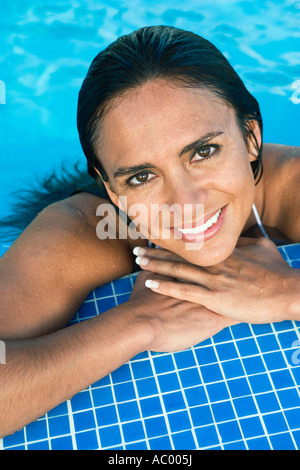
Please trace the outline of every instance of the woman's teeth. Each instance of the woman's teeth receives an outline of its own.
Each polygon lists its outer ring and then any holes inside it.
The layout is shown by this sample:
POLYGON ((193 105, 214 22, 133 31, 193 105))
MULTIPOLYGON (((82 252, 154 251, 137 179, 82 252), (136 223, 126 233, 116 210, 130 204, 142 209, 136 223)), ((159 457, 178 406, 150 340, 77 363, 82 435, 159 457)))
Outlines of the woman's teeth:
POLYGON ((194 228, 185 229, 181 228, 182 229, 177 228, 177 230, 181 232, 183 234, 198 234, 205 231, 209 228, 216 223, 220 215, 222 210, 220 209, 219 211, 204 224, 196 227, 194 228))

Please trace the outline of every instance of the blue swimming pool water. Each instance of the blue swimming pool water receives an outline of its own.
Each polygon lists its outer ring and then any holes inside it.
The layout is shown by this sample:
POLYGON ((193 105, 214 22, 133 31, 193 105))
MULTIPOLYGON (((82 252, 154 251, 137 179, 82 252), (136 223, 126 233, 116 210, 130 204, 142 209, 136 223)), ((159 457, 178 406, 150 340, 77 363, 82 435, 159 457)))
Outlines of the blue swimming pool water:
MULTIPOLYGON (((83 0, 56 1, 46 0, 2 0, 0 20, 0 79, 5 85, 5 104, 0 104, 0 201, 0 217, 9 212, 10 192, 29 184, 38 175, 45 175, 65 161, 70 166, 76 159, 85 162, 78 140, 76 126, 77 94, 90 62, 98 52, 117 37, 145 25, 169 24, 197 32, 213 42, 226 56, 244 80, 250 90, 260 102, 265 126, 265 141, 287 144, 300 145, 299 130, 300 102, 298 93, 300 74, 300 2, 295 0, 273 1, 212 0, 168 0, 150 2, 146 0, 83 0)), ((3 87, 0 81, 0 101, 3 102, 3 87)))

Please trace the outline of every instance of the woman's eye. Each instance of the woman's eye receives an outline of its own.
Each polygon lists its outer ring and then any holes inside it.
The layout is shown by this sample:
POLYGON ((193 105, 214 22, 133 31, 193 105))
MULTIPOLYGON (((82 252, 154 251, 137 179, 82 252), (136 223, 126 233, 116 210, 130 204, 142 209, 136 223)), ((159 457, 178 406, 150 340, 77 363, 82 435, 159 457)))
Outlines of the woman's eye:
POLYGON ((150 175, 151 177, 151 173, 147 172, 143 172, 139 173, 130 179, 128 183, 132 186, 140 186, 148 182, 148 181, 153 178, 149 178, 150 175))
POLYGON ((212 146, 211 145, 203 147, 200 149, 196 149, 196 150, 193 154, 191 162, 206 159, 212 156, 218 149, 216 146, 212 146))

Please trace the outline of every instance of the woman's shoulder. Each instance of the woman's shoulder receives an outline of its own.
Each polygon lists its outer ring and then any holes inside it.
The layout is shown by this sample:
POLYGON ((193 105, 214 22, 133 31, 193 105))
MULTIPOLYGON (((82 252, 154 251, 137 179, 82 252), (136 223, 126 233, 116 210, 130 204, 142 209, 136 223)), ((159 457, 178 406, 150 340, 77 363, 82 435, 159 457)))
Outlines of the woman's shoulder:
POLYGON ((268 212, 276 218, 276 225, 271 223, 270 225, 276 226, 291 239, 296 241, 300 241, 300 220, 299 216, 300 202, 300 194, 299 190, 300 182, 300 147, 275 144, 265 144, 263 154, 264 178, 264 193, 265 203, 270 210, 268 212))

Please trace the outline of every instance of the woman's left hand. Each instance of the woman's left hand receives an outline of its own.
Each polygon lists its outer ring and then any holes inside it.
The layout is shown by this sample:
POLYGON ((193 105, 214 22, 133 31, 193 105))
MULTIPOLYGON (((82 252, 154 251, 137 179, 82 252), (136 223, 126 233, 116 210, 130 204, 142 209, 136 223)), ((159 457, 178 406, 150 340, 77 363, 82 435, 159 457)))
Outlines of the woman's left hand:
POLYGON ((266 238, 253 239, 247 238, 240 238, 234 251, 226 260, 216 265, 208 267, 202 267, 189 263, 174 253, 161 249, 140 249, 143 254, 136 259, 142 269, 171 277, 175 280, 160 280, 158 285, 153 282, 147 282, 147 287, 158 293, 179 299, 198 303, 219 314, 240 322, 255 323, 265 323, 281 321, 289 318, 289 311, 293 292, 299 291, 299 274, 298 270, 291 268, 281 256, 275 244, 266 238))

